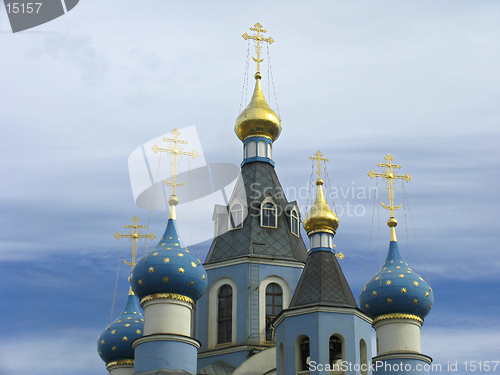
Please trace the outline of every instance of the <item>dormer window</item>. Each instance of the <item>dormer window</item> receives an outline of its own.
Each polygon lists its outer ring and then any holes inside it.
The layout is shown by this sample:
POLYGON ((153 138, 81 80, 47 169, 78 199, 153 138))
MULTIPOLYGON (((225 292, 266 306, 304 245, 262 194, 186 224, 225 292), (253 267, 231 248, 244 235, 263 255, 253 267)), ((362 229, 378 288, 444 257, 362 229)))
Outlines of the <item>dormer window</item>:
POLYGON ((276 207, 272 202, 267 202, 262 205, 261 216, 261 225, 262 227, 266 227, 277 228, 276 207))
POLYGON ((299 219, 297 211, 294 208, 291 212, 290 217, 291 223, 291 232, 298 237, 299 237, 299 219))
POLYGON ((231 213, 230 217, 231 221, 231 229, 235 229, 242 228, 243 226, 243 210, 241 205, 239 204, 235 204, 231 209, 231 213))

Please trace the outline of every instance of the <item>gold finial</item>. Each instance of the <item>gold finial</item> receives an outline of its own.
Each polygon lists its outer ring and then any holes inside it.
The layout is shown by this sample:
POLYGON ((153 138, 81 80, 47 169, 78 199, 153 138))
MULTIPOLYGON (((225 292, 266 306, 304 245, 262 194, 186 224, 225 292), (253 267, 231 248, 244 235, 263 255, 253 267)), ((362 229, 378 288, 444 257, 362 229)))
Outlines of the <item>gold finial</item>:
POLYGON ((166 142, 173 142, 173 148, 161 148, 155 144, 152 148, 155 154, 159 152, 166 152, 172 154, 173 158, 172 165, 172 182, 169 182, 164 179, 163 180, 166 185, 172 187, 171 195, 168 200, 168 203, 170 207, 170 214, 169 219, 173 219, 176 220, 175 206, 176 206, 178 202, 178 198, 176 196, 176 187, 180 187, 184 185, 184 182, 180 183, 176 182, 178 162, 177 161, 178 157, 185 155, 194 159, 199 156, 196 151, 188 152, 180 150, 178 146, 180 144, 188 144, 188 141, 183 140, 179 140, 178 137, 181 134, 176 127, 171 133, 173 134, 174 138, 162 138, 166 142))
POLYGON ((144 225, 140 225, 136 224, 141 220, 135 215, 131 220, 135 223, 132 225, 125 225, 124 228, 131 228, 133 233, 125 234, 121 234, 118 231, 114 236, 117 240, 121 238, 132 238, 132 257, 131 262, 123 261, 129 266, 134 267, 136 263, 137 249, 137 240, 144 238, 148 238, 151 240, 156 237, 152 232, 148 235, 144 234, 139 234, 138 229, 148 228, 144 225))
POLYGON ((397 241, 395 229, 397 225, 397 221, 394 217, 394 210, 400 209, 401 205, 394 206, 394 189, 391 182, 395 179, 403 179, 409 182, 412 178, 408 173, 403 176, 394 174, 392 168, 401 168, 401 165, 392 164, 393 157, 388 153, 384 158, 388 163, 378 163, 377 166, 387 168, 385 173, 375 173, 372 169, 368 174, 369 177, 373 179, 375 177, 381 177, 387 179, 388 185, 387 189, 388 193, 389 205, 385 205, 385 204, 381 202, 382 206, 390 211, 390 217, 387 223, 391 230, 391 241, 397 241))
POLYGON ((330 160, 327 158, 323 158, 324 155, 318 150, 314 155, 314 157, 312 156, 309 157, 310 160, 316 160, 317 162, 317 167, 318 179, 321 179, 321 172, 322 174, 321 167, 321 161, 325 161, 326 162, 330 160))
MULTIPOLYGON (((303 222, 303 225, 308 235, 316 231, 326 231, 335 234, 336 230, 338 227, 338 218, 328 205, 325 198, 322 187, 323 183, 323 179, 318 178, 316 182, 317 188, 317 192, 315 201, 311 209, 306 215, 303 222)), ((318 161, 318 175, 321 176, 321 167, 320 165, 321 161, 329 161, 329 159, 323 157, 324 155, 319 151, 315 154, 315 157, 309 157, 309 159, 318 161)))
POLYGON ((266 38, 262 37, 260 33, 266 33, 268 30, 263 29, 261 23, 257 23, 249 29, 257 34, 252 36, 246 33, 241 36, 246 40, 251 39, 256 40, 256 48, 255 46, 257 56, 255 59, 253 56, 253 60, 257 63, 256 78, 260 73, 260 63, 265 60, 260 58, 261 48, 261 42, 267 42, 271 45, 274 41, 273 37, 266 38))
MULTIPOLYGON (((340 259, 341 260, 345 258, 345 255, 341 252, 337 253, 335 253, 335 257, 340 259)), ((336 248, 337 247, 336 244, 331 245, 334 247, 332 248, 336 248)))

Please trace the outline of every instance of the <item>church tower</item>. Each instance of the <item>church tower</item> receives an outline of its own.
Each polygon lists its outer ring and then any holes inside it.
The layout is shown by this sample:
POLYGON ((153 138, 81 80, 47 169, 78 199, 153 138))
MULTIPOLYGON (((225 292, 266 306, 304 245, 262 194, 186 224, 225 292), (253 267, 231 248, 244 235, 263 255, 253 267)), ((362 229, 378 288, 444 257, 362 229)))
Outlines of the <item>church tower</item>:
POLYGON ((196 302, 203 294, 207 285, 207 275, 201 262, 183 244, 177 229, 176 207, 178 200, 175 194, 175 189, 183 184, 176 183, 177 167, 177 157, 183 155, 195 157, 196 152, 189 153, 178 149, 178 143, 188 143, 178 139, 179 131, 174 128, 173 139, 167 138, 163 140, 174 143, 172 148, 161 148, 156 145, 152 147, 158 151, 171 153, 173 157, 172 168, 172 182, 164 182, 173 189, 169 198, 170 214, 165 232, 156 246, 139 259, 132 272, 130 282, 133 290, 139 299, 144 312, 144 331, 142 336, 133 341, 132 345, 135 350, 134 374, 139 375, 156 373, 183 374, 196 374, 197 366, 197 355, 200 344, 194 337, 192 317, 196 302))
POLYGON ((144 321, 137 298, 130 288, 130 290, 125 308, 115 321, 108 326, 101 334, 98 339, 98 351, 101 358, 106 364, 107 369, 111 375, 132 375, 134 370, 134 351, 131 342, 142 335, 144 321))
POLYGON ((321 175, 321 161, 326 160, 318 150, 313 159, 317 159, 318 167, 317 191, 315 202, 303 221, 304 226, 310 239, 309 255, 303 272, 289 307, 276 318, 277 375, 339 373, 350 375, 360 374, 365 375, 369 374, 368 359, 371 355, 371 318, 359 309, 338 261, 344 255, 335 253, 333 241, 339 222, 337 217, 326 202, 323 190, 321 175))
POLYGON ((385 173, 376 173, 372 170, 367 174, 371 177, 381 177, 387 179, 389 205, 381 205, 390 211, 390 217, 387 223, 390 229, 390 239, 388 255, 382 268, 365 284, 359 298, 360 307, 365 312, 373 317, 373 327, 376 331, 377 356, 373 358, 374 374, 403 374, 428 375, 432 358, 421 353, 420 329, 434 302, 433 290, 422 277, 413 271, 403 259, 399 250, 396 233, 397 221, 394 216, 394 211, 402 206, 394 206, 393 179, 403 179, 408 181, 412 178, 407 174, 403 176, 394 173, 393 169, 402 167, 390 163, 394 159, 388 154, 385 158, 388 163, 379 163, 378 166, 387 168, 385 173))
POLYGON ((234 131, 243 144, 243 157, 240 176, 227 206, 217 205, 214 210, 215 236, 204 264, 209 280, 206 293, 200 299, 197 307, 196 336, 202 344, 198 357, 199 373, 210 373, 217 365, 232 370, 237 368, 251 356, 265 351, 267 360, 259 360, 259 365, 273 369, 275 365, 273 320, 289 303, 307 258, 307 252, 300 233, 300 215, 297 203, 287 200, 276 173, 272 154, 274 142, 279 138, 282 128, 280 119, 267 103, 262 91, 260 65, 263 60, 260 55, 261 43, 274 43, 272 37, 264 38, 262 34, 266 32, 259 23, 250 29, 256 33, 251 36, 245 33, 242 37, 255 41, 257 54, 254 92, 247 106, 236 119, 234 131))
MULTIPOLYGON (((110 375, 132 375, 134 371, 134 350, 131 344, 137 338, 142 336, 144 321, 139 305, 139 301, 130 287, 126 305, 119 317, 105 329, 98 338, 98 353, 105 363, 110 375)), ((124 261, 128 266, 135 267, 137 251, 137 242, 141 239, 155 239, 154 233, 146 234, 141 234, 138 230, 147 228, 146 226, 137 224, 140 220, 136 215, 132 219, 133 225, 125 225, 124 228, 129 229, 131 233, 125 234, 118 232, 113 236, 117 239, 129 238, 132 242, 131 262, 124 261)))

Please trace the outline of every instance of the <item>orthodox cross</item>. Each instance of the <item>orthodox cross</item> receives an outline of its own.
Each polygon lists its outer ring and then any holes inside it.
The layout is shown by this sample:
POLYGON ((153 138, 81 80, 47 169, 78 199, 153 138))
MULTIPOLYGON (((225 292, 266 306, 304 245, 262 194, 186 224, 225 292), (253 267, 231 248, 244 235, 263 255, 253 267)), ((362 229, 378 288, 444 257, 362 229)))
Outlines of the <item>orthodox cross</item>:
POLYGON ((180 144, 188 144, 188 141, 183 140, 179 140, 178 137, 181 133, 176 128, 171 132, 175 138, 163 138, 164 141, 173 143, 173 148, 161 148, 155 144, 152 148, 155 154, 159 152, 166 152, 172 154, 173 158, 172 167, 172 182, 169 182, 164 179, 163 180, 166 185, 172 187, 172 196, 175 197, 176 187, 183 186, 184 182, 180 183, 176 183, 178 161, 177 163, 177 158, 183 155, 190 156, 194 159, 199 156, 196 151, 188 152, 180 150, 178 146, 180 144))
MULTIPOLYGON (((341 252, 339 253, 335 253, 335 257, 339 258, 341 260, 345 258, 345 255, 341 252)), ((334 243, 333 247, 336 248, 336 246, 334 243)))
POLYGON ((315 155, 314 157, 312 156, 309 157, 310 160, 316 160, 317 162, 317 168, 318 178, 321 178, 321 172, 322 174, 321 167, 321 161, 325 161, 326 162, 330 160, 327 158, 323 158, 324 155, 318 150, 314 155, 315 155))
POLYGON ((271 38, 273 37, 266 38, 262 37, 260 33, 265 33, 268 31, 264 29, 262 29, 262 26, 259 22, 254 25, 255 26, 250 28, 251 31, 255 31, 256 35, 251 36, 246 33, 241 36, 246 40, 251 39, 252 39, 256 41, 256 48, 255 46, 257 57, 252 59, 257 63, 257 72, 260 72, 260 63, 264 61, 265 60, 260 58, 261 50, 261 42, 267 42, 271 45, 274 41, 275 40, 271 38))
POLYGON ((369 178, 379 177, 386 178, 388 183, 388 188, 387 186, 388 193, 389 205, 385 205, 385 204, 381 202, 382 206, 390 211, 390 217, 394 219, 394 210, 400 209, 401 205, 394 206, 394 189, 392 183, 394 179, 403 179, 408 182, 413 178, 407 173, 405 176, 393 174, 392 168, 401 168, 401 165, 391 164, 393 157, 388 153, 384 158, 388 163, 378 163, 377 166, 387 168, 386 173, 375 173, 372 169, 368 174, 369 178))
POLYGON ((148 238, 151 240, 156 237, 152 232, 148 235, 139 234, 138 229, 147 228, 147 226, 143 225, 138 225, 137 222, 141 220, 135 215, 131 220, 135 223, 132 225, 125 225, 124 228, 132 228, 132 233, 128 234, 121 234, 118 231, 114 236, 117 240, 121 238, 132 238, 132 262, 123 261, 129 266, 134 267, 136 259, 137 253, 137 240, 144 238, 148 238))

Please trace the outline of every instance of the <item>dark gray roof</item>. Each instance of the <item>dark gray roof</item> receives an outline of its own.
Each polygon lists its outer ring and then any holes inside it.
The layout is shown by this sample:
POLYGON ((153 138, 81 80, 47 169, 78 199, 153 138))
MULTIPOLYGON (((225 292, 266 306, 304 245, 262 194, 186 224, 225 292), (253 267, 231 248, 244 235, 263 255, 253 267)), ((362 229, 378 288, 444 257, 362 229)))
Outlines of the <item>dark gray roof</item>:
POLYGON ((219 361, 200 369, 197 371, 197 375, 230 375, 234 372, 235 368, 225 363, 219 361))
POLYGON ((339 307, 350 307, 357 308, 357 304, 355 299, 334 253, 330 251, 313 251, 309 256, 289 307, 292 308, 317 305, 339 307))
POLYGON ((206 259, 205 263, 211 263, 252 254, 275 259, 294 260, 305 262, 307 258, 307 251, 302 238, 291 233, 289 214, 285 208, 291 208, 284 195, 283 190, 274 169, 270 164, 263 162, 252 162, 245 164, 242 168, 242 177, 235 186, 235 194, 245 198, 249 213, 243 223, 243 228, 229 231, 218 236, 213 241, 206 259), (271 196, 279 206, 277 210, 278 224, 277 228, 262 228, 260 224, 260 204, 267 196, 271 196))

